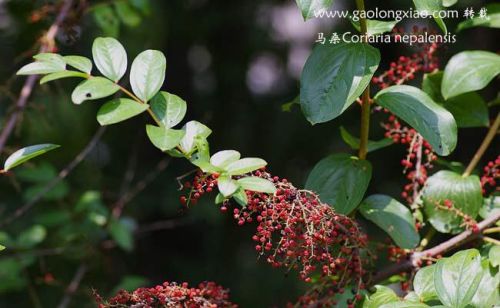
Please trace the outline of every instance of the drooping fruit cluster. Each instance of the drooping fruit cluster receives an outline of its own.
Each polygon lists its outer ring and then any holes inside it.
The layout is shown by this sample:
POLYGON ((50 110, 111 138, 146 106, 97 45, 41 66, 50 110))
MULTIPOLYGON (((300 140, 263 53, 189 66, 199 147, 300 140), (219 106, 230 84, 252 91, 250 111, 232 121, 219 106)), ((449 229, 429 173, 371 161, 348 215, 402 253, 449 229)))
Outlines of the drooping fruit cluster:
POLYGON ((383 124, 384 129, 386 130, 385 137, 390 138, 396 143, 406 145, 408 149, 408 153, 405 159, 400 162, 404 168, 402 173, 405 173, 409 183, 405 185, 401 196, 411 205, 418 201, 419 194, 428 177, 428 170, 433 168, 433 163, 438 157, 433 153, 432 148, 428 142, 415 130, 406 126, 402 125, 394 115, 390 115, 386 123, 383 124))
POLYGON ((490 161, 483 169, 483 173, 481 177, 481 182, 483 194, 486 195, 493 189, 494 191, 499 192, 500 190, 500 186, 498 185, 500 181, 500 154, 494 161, 490 161))
POLYGON ((185 206, 189 206, 191 204, 195 205, 198 201, 205 193, 209 193, 213 191, 214 187, 216 187, 218 175, 214 174, 211 175, 205 174, 200 170, 196 172, 196 174, 192 182, 187 181, 183 184, 182 188, 189 189, 189 193, 185 196, 181 196, 180 199, 181 204, 185 206))
POLYGON ((140 288, 132 292, 128 292, 124 290, 119 291, 117 295, 108 300, 104 300, 98 295, 95 296, 100 308, 130 307, 153 308, 173 307, 178 308, 211 308, 238 307, 228 300, 229 296, 228 290, 212 282, 204 282, 199 284, 197 288, 190 288, 187 283, 178 284, 174 283, 164 282, 163 284, 150 288, 140 288))
MULTIPOLYGON (((274 195, 250 191, 246 191, 248 203, 244 208, 235 207, 232 212, 239 225, 256 222, 257 226, 256 231, 252 238, 256 242, 255 249, 269 263, 274 267, 283 267, 289 270, 297 270, 301 278, 306 282, 310 282, 314 279, 315 285, 308 293, 300 299, 300 305, 307 303, 313 303, 327 306, 335 294, 342 293, 347 285, 356 286, 356 291, 364 288, 362 280, 365 272, 360 254, 360 249, 366 247, 367 237, 361 231, 355 222, 347 216, 337 214, 330 205, 321 202, 316 194, 310 191, 298 189, 285 179, 273 176, 264 170, 257 170, 252 175, 272 181, 278 189, 274 195)), ((226 200, 220 207, 224 213, 232 204, 226 200)), ((356 302, 356 292, 351 302, 356 302)))
MULTIPOLYGON (((409 56, 400 56, 397 61, 391 62, 388 70, 378 76, 372 78, 372 83, 382 89, 386 88, 392 85, 400 85, 415 78, 415 74, 421 72, 431 72, 438 68, 439 62, 436 52, 440 45, 436 43, 424 43, 415 45, 418 51, 409 56)), ((415 36, 429 31, 425 28, 414 27, 412 32, 415 36)), ((405 33, 405 29, 399 29, 395 28, 392 35, 397 36, 405 33)))

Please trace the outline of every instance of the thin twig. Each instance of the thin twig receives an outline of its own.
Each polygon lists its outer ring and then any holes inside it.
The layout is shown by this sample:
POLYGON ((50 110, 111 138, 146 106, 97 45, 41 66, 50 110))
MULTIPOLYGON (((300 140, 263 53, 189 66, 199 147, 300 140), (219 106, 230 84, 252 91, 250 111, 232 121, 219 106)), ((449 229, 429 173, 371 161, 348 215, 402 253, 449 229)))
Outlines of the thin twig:
POLYGON ((50 191, 61 181, 67 177, 73 170, 77 166, 82 162, 85 158, 94 148, 96 146, 102 135, 105 132, 106 128, 104 126, 99 128, 93 137, 83 150, 61 171, 59 172, 58 176, 53 179, 31 199, 25 204, 16 210, 13 215, 0 222, 0 227, 4 227, 23 215, 28 211, 50 191))
MULTIPOLYGON (((23 112, 30 96, 39 77, 38 75, 31 75, 26 80, 23 86, 19 97, 15 105, 15 109, 6 122, 6 124, 0 134, 0 153, 2 152, 9 137, 14 129, 19 118, 23 112)), ((63 22, 70 11, 73 1, 74 0, 64 0, 60 10, 54 22, 41 40, 41 46, 38 52, 42 53, 50 51, 53 47, 55 38, 63 22)))
POLYGON ((88 269, 87 265, 85 264, 81 264, 78 268, 74 275, 72 280, 66 289, 65 294, 63 298, 57 307, 60 308, 67 308, 69 304, 74 293, 77 291, 82 279, 86 273, 88 269))
POLYGON ((134 198, 143 190, 153 181, 166 169, 170 161, 170 158, 165 158, 158 163, 153 171, 146 175, 144 179, 138 182, 136 186, 131 190, 127 193, 122 196, 115 204, 112 211, 112 216, 116 219, 120 217, 126 204, 130 202, 134 198))

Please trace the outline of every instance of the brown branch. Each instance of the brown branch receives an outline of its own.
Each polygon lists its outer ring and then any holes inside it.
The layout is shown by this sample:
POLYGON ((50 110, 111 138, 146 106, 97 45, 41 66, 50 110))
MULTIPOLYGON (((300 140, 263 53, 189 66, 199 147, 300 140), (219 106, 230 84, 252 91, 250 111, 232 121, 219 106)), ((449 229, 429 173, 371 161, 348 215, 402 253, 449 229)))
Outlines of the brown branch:
POLYGON ((29 201, 21 207, 16 210, 13 215, 0 222, 0 227, 3 227, 11 223, 16 219, 22 216, 40 201, 43 197, 46 194, 54 188, 57 184, 68 176, 73 170, 77 166, 81 163, 84 159, 94 148, 96 146, 102 135, 105 132, 106 128, 105 126, 99 128, 93 137, 83 150, 61 171, 59 172, 58 176, 53 179, 42 189, 29 201))
MULTIPOLYGON (((8 120, 6 120, 6 124, 0 134, 0 153, 2 152, 8 139, 15 127, 19 117, 21 116, 26 106, 28 100, 38 79, 38 75, 31 75, 26 80, 22 88, 20 95, 15 104, 15 109, 8 120)), ((64 0, 60 10, 54 22, 41 40, 41 46, 39 50, 40 53, 49 52, 53 47, 55 38, 62 24, 70 11, 73 1, 74 0, 64 0)))
POLYGON ((86 273, 88 269, 87 265, 83 264, 81 264, 78 268, 74 275, 72 280, 66 289, 65 294, 63 298, 57 307, 60 308, 64 308, 68 307, 69 304, 74 293, 77 291, 82 279, 86 273))
POLYGON ((478 224, 479 232, 475 233, 469 230, 467 230, 432 248, 419 252, 413 253, 410 258, 402 262, 390 266, 376 274, 373 278, 371 285, 376 284, 394 275, 404 272, 410 271, 418 267, 423 258, 435 257, 443 254, 451 250, 475 239, 481 236, 481 232, 487 228, 500 220, 500 211, 497 211, 489 217, 478 224))

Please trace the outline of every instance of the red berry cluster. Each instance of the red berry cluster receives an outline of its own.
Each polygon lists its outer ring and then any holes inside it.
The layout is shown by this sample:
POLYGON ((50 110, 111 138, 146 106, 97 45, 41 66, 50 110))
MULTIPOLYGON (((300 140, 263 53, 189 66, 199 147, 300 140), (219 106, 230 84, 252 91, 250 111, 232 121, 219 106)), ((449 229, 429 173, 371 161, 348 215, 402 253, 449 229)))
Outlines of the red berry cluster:
POLYGON ((488 191, 492 189, 498 193, 500 190, 500 186, 498 185, 500 180, 500 154, 494 161, 490 161, 483 169, 483 174, 481 177, 481 182, 483 194, 486 195, 488 191))
POLYGON ((195 205, 198 201, 205 193, 209 193, 213 191, 214 187, 217 187, 217 182, 218 174, 214 174, 210 175, 204 174, 200 169, 196 174, 192 182, 186 181, 182 187, 183 188, 189 189, 189 193, 185 196, 181 196, 180 199, 181 204, 185 206, 189 206, 191 204, 195 205))
POLYGON ((433 153, 432 148, 428 142, 419 134, 413 129, 402 125, 394 115, 390 115, 387 122, 383 124, 384 129, 386 130, 385 137, 390 138, 396 143, 406 145, 408 148, 408 153, 406 158, 401 161, 401 163, 404 168, 403 172, 405 173, 409 183, 405 185, 401 196, 410 204, 414 204, 418 199, 420 192, 428 177, 428 169, 433 169, 433 163, 438 157, 433 153))
MULTIPOLYGON (((285 179, 273 176, 264 170, 258 170, 251 175, 264 178, 274 183, 277 189, 274 195, 250 191, 246 191, 248 202, 246 207, 233 209, 233 216, 240 226, 248 223, 257 222, 256 232, 252 238, 256 243, 255 248, 260 256, 265 256, 268 263, 275 267, 284 267, 290 270, 298 270, 301 278, 306 282, 312 282, 312 276, 318 277, 314 288, 300 299, 300 303, 318 303, 331 300, 335 294, 342 293, 346 285, 356 285, 358 290, 364 288, 362 280, 365 273, 359 250, 367 245, 367 237, 360 230, 356 223, 348 217, 336 213, 330 205, 321 202, 316 194, 310 191, 298 189, 285 179)), ((230 205, 228 200, 221 205, 221 210, 225 212, 230 205)), ((355 293, 351 302, 355 302, 357 297, 355 293)))
POLYGON ((190 288, 187 283, 179 284, 175 283, 164 282, 163 284, 150 288, 140 288, 132 292, 128 292, 124 290, 119 291, 117 295, 105 301, 98 295, 95 296, 100 308, 130 307, 153 308, 173 307, 174 308, 197 308, 201 307, 205 308, 238 307, 229 301, 229 291, 212 282, 208 282, 200 283, 197 288, 190 288))
MULTIPOLYGON (((436 52, 439 47, 439 44, 434 43, 430 44, 421 44, 417 45, 418 51, 410 56, 400 56, 398 60, 390 63, 390 68, 379 76, 372 78, 372 82, 380 88, 383 89, 392 85, 400 85, 415 78, 415 74, 419 72, 431 72, 438 68, 438 57, 436 57, 436 52)), ((413 27, 413 34, 417 35, 427 32, 426 28, 413 27)), ((405 33, 404 29, 398 29, 394 28, 393 32, 395 36, 405 33)))

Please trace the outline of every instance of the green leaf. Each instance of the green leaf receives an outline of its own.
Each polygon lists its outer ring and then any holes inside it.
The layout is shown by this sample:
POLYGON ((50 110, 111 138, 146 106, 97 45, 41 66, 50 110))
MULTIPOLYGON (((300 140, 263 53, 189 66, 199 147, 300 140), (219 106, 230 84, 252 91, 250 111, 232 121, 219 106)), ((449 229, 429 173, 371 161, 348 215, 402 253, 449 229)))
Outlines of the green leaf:
MULTIPOLYGON (((489 265, 491 263, 487 260, 482 260, 481 265, 482 273, 480 282, 476 292, 473 297, 471 303, 474 307, 481 308, 489 308, 494 307, 500 303, 499 287, 500 279, 500 273, 497 269, 493 275, 489 265)), ((500 260, 500 256, 497 256, 497 261, 500 260)), ((500 248, 500 246, 493 246, 495 247, 500 248)), ((490 259, 491 262, 491 256, 490 259)))
POLYGON ((133 226, 125 219, 123 218, 119 220, 111 220, 109 225, 108 230, 111 236, 116 243, 119 247, 126 251, 132 251, 134 245, 133 234, 133 226))
POLYGON ((51 144, 40 144, 26 147, 19 150, 10 155, 6 161, 4 165, 4 171, 8 171, 15 167, 20 165, 36 157, 46 153, 61 146, 52 144, 51 144))
MULTIPOLYGON (((387 32, 391 32, 393 28, 397 25, 398 21, 390 21, 372 20, 368 19, 367 22, 367 33, 370 37, 371 36, 384 33, 387 32)), ((351 17, 351 22, 357 31, 361 31, 360 25, 359 21, 354 21, 351 17)))
POLYGON ((118 123, 124 121, 142 113, 147 110, 149 106, 146 104, 141 104, 131 99, 119 98, 120 99, 115 99, 104 104, 99 110, 97 114, 97 119, 101 126, 108 125, 118 123))
POLYGON ((21 68, 16 74, 19 75, 26 75, 47 74, 59 72, 65 70, 66 64, 61 56, 57 54, 49 53, 42 53, 36 55, 33 57, 36 61, 26 65, 21 68))
POLYGON ((413 282, 413 286, 416 293, 419 297, 421 301, 425 302, 438 299, 434 283, 434 275, 436 267, 435 265, 432 265, 421 268, 416 274, 413 282))
POLYGON ((129 2, 132 6, 140 11, 145 15, 149 15, 150 13, 151 8, 150 7, 150 1, 148 0, 129 0, 129 2))
POLYGON ((63 56, 64 60, 66 64, 71 66, 85 73, 90 74, 92 69, 92 64, 91 60, 85 57, 81 56, 63 56))
POLYGON ((40 80, 40 84, 42 84, 55 80, 64 78, 75 77, 86 78, 89 76, 84 73, 73 71, 61 71, 59 72, 51 73, 45 76, 40 80))
POLYGON ((80 83, 74 90, 71 97, 73 102, 76 104, 80 104, 87 100, 94 100, 110 96, 117 92, 120 88, 119 86, 108 79, 101 77, 92 77, 80 83))
POLYGON ((488 256, 490 262, 493 267, 498 267, 500 264, 500 246, 496 245, 490 248, 488 256))
POLYGON ((218 193, 215 200, 215 204, 219 204, 223 203, 226 199, 221 193, 218 193))
POLYGON ((241 155, 238 151, 232 150, 223 150, 225 151, 220 151, 212 155, 210 159, 210 163, 215 166, 222 169, 225 169, 229 164, 234 162, 240 159, 241 155))
MULTIPOLYGON (((416 9, 422 14, 426 13, 427 15, 431 15, 435 12, 443 11, 443 7, 441 1, 437 0, 413 0, 416 9)), ((447 28, 443 20, 438 16, 433 16, 435 21, 441 29, 446 35, 447 32, 447 28)))
POLYGON ((389 110, 402 119, 419 132, 432 147, 437 154, 444 156, 449 155, 455 148, 457 141, 457 125, 451 113, 436 103, 423 91, 415 87, 403 85, 398 85, 387 88, 379 92, 374 99, 381 106, 389 110))
POLYGON ((173 127, 181 122, 185 116, 187 108, 187 105, 185 101, 179 97, 173 94, 166 92, 162 91, 155 95, 152 99, 150 103, 152 111, 159 120, 168 128, 173 127))
POLYGON ((219 190, 222 195, 227 198, 234 194, 240 187, 240 186, 237 181, 232 179, 230 176, 226 175, 222 175, 218 178, 218 182, 217 180, 219 190))
POLYGON ((461 226, 463 219, 455 214, 448 210, 439 209, 436 204, 443 206, 445 200, 450 200, 455 208, 475 219, 476 218, 483 203, 481 184, 479 178, 475 176, 462 177, 461 175, 451 171, 442 170, 428 178, 423 193, 422 197, 424 204, 424 210, 430 222, 437 231, 444 233, 457 233, 463 230, 461 226))
POLYGON ((480 283, 482 275, 481 261, 479 252, 474 249, 470 249, 457 252, 451 257, 442 259, 437 262, 434 277, 434 282, 439 299, 445 305, 450 307, 459 308, 465 307, 470 304, 475 293, 480 283))
POLYGON ((465 20, 460 23, 457 28, 457 32, 470 28, 475 27, 481 27, 500 28, 500 4, 496 3, 491 3, 493 4, 486 5, 487 15, 485 18, 478 16, 474 18, 465 20))
POLYGON ((296 0, 297 5, 299 8, 302 14, 303 18, 307 21, 307 20, 315 17, 315 13, 319 12, 321 10, 325 10, 329 9, 332 5, 333 4, 333 0, 296 0))
POLYGON ((2 251, 6 249, 6 247, 2 245, 0 245, 0 251, 2 251))
POLYGON ((137 27, 140 23, 142 19, 140 15, 133 9, 129 3, 123 1, 121 2, 116 2, 114 3, 116 12, 119 17, 124 24, 130 27, 137 27))
POLYGON ((455 119, 458 127, 489 127, 489 119, 488 108, 486 103, 479 94, 472 92, 462 94, 445 101, 445 100, 441 94, 441 87, 443 75, 443 72, 437 72, 429 74, 425 74, 422 85, 422 90, 428 94, 433 100, 451 112, 455 119))
POLYGON ((151 125, 147 125, 146 129, 148 137, 155 147, 159 148, 163 152, 173 149, 178 146, 182 139, 185 135, 185 131, 179 130, 170 129, 163 127, 159 127, 151 125))
POLYGON ((233 175, 240 175, 248 173, 264 167, 268 164, 265 160, 258 158, 244 158, 233 162, 227 165, 225 169, 228 174, 233 175))
POLYGON ((17 245, 22 248, 31 248, 42 242, 46 238, 47 232, 45 228, 43 226, 39 225, 35 225, 20 233, 17 239, 17 245))
MULTIPOLYGON (((360 145, 360 141, 359 138, 355 137, 348 132, 345 128, 341 126, 340 128, 341 134, 341 136, 345 143, 349 145, 352 149, 357 150, 358 150, 360 145)), ((368 152, 372 152, 389 146, 393 144, 394 143, 392 139, 388 138, 385 138, 378 141, 373 141, 369 140, 368 143, 368 152)))
POLYGON ((484 199, 483 205, 480 210, 479 215, 484 219, 485 219, 496 213, 500 211, 500 196, 492 196, 484 199))
POLYGON ((181 150, 185 153, 191 153, 194 151, 196 143, 196 137, 207 138, 212 133, 211 129, 199 122, 195 121, 190 121, 185 124, 183 128, 185 134, 180 143, 181 150))
POLYGON ((423 303, 410 301, 398 301, 400 302, 395 302, 387 304, 380 306, 380 308, 425 308, 429 307, 429 306, 423 303))
POLYGON ((406 301, 415 302, 420 302, 420 299, 418 295, 414 291, 410 291, 404 296, 404 300, 406 301))
POLYGON ((344 214, 348 214, 356 208, 362 200, 370 181, 372 173, 372 168, 370 162, 365 160, 360 160, 347 154, 335 154, 325 158, 317 163, 309 175, 306 184, 306 189, 314 191, 319 194, 322 201, 331 205, 339 213, 344 214))
POLYGON ((339 44, 329 44, 316 46, 305 64, 301 77, 300 103, 305 117, 313 124, 327 122, 339 116, 360 96, 369 83, 380 62, 380 52, 375 48, 363 43, 339 44))
POLYGON ((265 193, 272 194, 276 193, 276 188, 274 184, 268 180, 258 177, 250 176, 252 177, 245 177, 237 180, 237 181, 242 188, 246 190, 265 193))
POLYGON ((457 0, 442 0, 442 5, 445 7, 450 7, 454 5, 459 1, 457 0))
POLYGON ((212 174, 217 173, 221 173, 223 170, 210 164, 211 163, 203 159, 190 159, 191 163, 200 168, 203 172, 212 174))
POLYGON ((244 207, 248 204, 248 198, 244 189, 239 188, 237 192, 232 195, 233 199, 239 204, 244 207))
POLYGON ((411 249, 417 246, 420 240, 419 234, 415 227, 415 224, 410 210, 396 200, 386 195, 372 195, 365 199, 362 203, 359 209, 362 215, 367 219, 371 221, 384 230, 393 239, 397 246, 407 249, 411 249))
POLYGON ((139 54, 134 60, 131 67, 130 77, 130 81, 133 91, 139 98, 145 102, 149 101, 154 96, 155 96, 163 84, 165 77, 166 63, 166 59, 162 52, 155 50, 146 50, 139 54))
POLYGON ((100 5, 96 6, 93 12, 93 16, 96 22, 99 27, 106 36, 117 37, 119 34, 120 26, 120 22, 113 9, 108 5, 100 5))
POLYGON ((363 306, 363 308, 378 308, 385 304, 399 301, 399 297, 397 295, 391 288, 384 286, 380 285, 376 285, 375 287, 376 291, 364 301, 363 306))
POLYGON ((123 46, 116 39, 109 37, 100 37, 95 39, 92 48, 92 53, 94 61, 99 71, 106 77, 116 82, 124 75, 127 69, 127 55, 123 46))
POLYGON ((444 73, 441 90, 444 98, 447 99, 468 92, 480 90, 487 86, 492 80, 496 76, 500 73, 500 56, 492 52, 480 51, 465 51, 456 55, 451 58, 446 66, 444 73))

